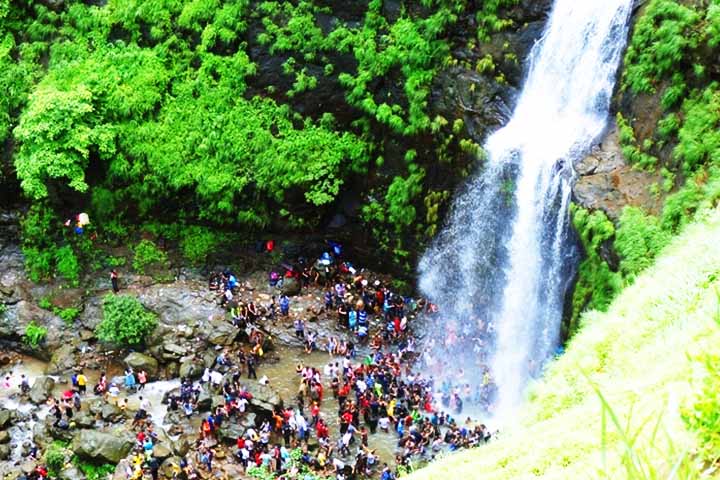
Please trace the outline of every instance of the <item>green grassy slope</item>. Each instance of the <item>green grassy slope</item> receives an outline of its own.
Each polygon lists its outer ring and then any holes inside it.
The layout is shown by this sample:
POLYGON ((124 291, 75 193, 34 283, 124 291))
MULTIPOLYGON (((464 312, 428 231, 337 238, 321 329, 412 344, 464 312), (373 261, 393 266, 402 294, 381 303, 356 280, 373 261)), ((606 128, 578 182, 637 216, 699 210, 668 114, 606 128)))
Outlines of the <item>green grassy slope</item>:
MULTIPOLYGON (((666 248, 656 262, 614 301, 607 313, 589 312, 583 318, 583 325, 568 347, 566 354, 549 367, 545 379, 532 387, 525 415, 518 425, 507 430, 499 440, 485 447, 451 456, 415 473, 411 479, 461 478, 506 479, 535 478, 669 478, 679 457, 696 449, 694 437, 685 428, 679 413, 681 407, 687 404, 693 391, 693 381, 701 372, 693 357, 718 345, 720 330, 712 319, 719 312, 716 290, 720 289, 720 212, 712 211, 689 227, 666 248), (624 430, 638 438, 632 449, 625 448, 624 436, 607 415, 606 434, 602 434, 603 405, 593 385, 601 392, 624 430), (628 449, 636 456, 636 463, 646 470, 644 474, 628 471, 621 460, 628 449)), ((679 478, 692 476, 685 471, 679 478)))

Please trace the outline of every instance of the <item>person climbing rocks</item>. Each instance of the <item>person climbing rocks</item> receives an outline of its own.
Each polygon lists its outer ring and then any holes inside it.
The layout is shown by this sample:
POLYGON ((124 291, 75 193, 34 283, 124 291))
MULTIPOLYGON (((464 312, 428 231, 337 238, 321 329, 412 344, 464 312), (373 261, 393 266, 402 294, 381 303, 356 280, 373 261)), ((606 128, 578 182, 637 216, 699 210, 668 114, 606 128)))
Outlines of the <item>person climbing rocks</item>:
POLYGON ((117 269, 112 269, 110 273, 110 277, 113 293, 118 294, 119 292, 119 281, 118 274, 116 270, 117 269))

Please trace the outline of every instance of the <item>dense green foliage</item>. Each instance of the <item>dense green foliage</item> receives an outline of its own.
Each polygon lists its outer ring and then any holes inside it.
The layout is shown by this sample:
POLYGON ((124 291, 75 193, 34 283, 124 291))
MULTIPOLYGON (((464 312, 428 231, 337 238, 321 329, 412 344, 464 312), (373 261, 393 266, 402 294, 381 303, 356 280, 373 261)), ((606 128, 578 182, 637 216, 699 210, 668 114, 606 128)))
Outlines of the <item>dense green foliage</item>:
POLYGON ((47 330, 45 327, 38 325, 33 321, 32 321, 26 326, 24 339, 26 344, 32 348, 36 348, 40 345, 47 335, 47 330))
MULTIPOLYGON (((112 0, 98 4, 71 0, 51 5, 4 0, 0 4, 0 81, 4 94, 0 101, 0 141, 9 140, 4 154, 32 207, 24 223, 24 247, 29 275, 36 281, 59 275, 76 286, 84 272, 109 265, 109 260, 93 251, 93 245, 61 228, 63 221, 82 211, 89 213, 97 241, 117 245, 133 240, 156 218, 181 224, 189 235, 175 236, 183 253, 193 264, 203 264, 224 230, 305 229, 319 226, 348 191, 375 214, 362 214, 377 242, 388 251, 405 251, 397 242, 423 242, 434 232, 433 223, 425 225, 425 197, 433 192, 426 171, 435 161, 468 163, 478 153, 461 120, 430 115, 430 89, 439 72, 456 63, 452 47, 470 48, 514 24, 505 16, 518 0, 493 0, 478 8, 465 0, 400 1, 396 12, 379 0, 347 5, 311 0, 284 1, 212 0, 112 0), (474 16, 478 34, 455 38, 453 29, 474 16), (397 152, 397 143, 416 143, 422 148, 397 152), (384 219, 376 223, 377 209, 384 219)), ((480 70, 504 82, 494 56, 487 54, 480 70)), ((431 204, 434 219, 445 197, 431 204)))
POLYGON ((167 255, 163 251, 159 249, 155 243, 149 240, 142 240, 136 245, 134 249, 133 266, 134 270, 140 273, 144 273, 146 268, 153 265, 162 267, 167 265, 167 255))
POLYGON ((45 451, 44 457, 44 461, 49 473, 54 476, 59 475, 64 469, 66 462, 66 445, 60 441, 55 441, 49 445, 45 451))
MULTIPOLYGON (((663 231, 673 233, 693 219, 694 214, 704 206, 715 205, 720 197, 720 132, 720 85, 717 81, 717 56, 720 52, 720 31, 717 26, 720 13, 720 4, 715 0, 708 2, 678 2, 674 0, 651 0, 642 10, 634 30, 626 56, 621 88, 628 95, 653 95, 659 112, 618 114, 618 124, 624 156, 639 168, 660 169, 665 181, 657 191, 668 193, 659 223, 663 231), (643 128, 644 138, 639 137, 629 115, 635 116, 634 122, 658 122, 654 129, 643 128)), ((654 224, 647 235, 659 235, 661 244, 664 237, 653 220, 645 219, 654 224)))
POLYGON ((575 333, 579 325, 580 314, 586 309, 591 310, 605 311, 622 286, 622 279, 620 274, 611 270, 608 264, 601 256, 601 250, 602 246, 613 239, 615 234, 615 227, 602 211, 590 212, 572 203, 571 212, 573 224, 580 237, 581 242, 584 248, 585 256, 578 269, 578 278, 573 295, 571 319, 564 336, 568 337, 575 333))
POLYGON ((155 314, 147 310, 136 297, 128 295, 121 295, 107 294, 103 302, 103 318, 96 330, 97 337, 103 341, 132 346, 142 344, 146 338, 155 328, 157 324, 157 318, 155 314))
MULTIPOLYGON (((628 282, 651 264, 658 253, 673 235, 695 219, 698 212, 717 205, 720 198, 720 88, 716 58, 720 53, 720 30, 717 22, 720 17, 720 2, 679 2, 675 0, 651 0, 641 10, 626 54, 621 89, 629 102, 625 102, 625 110, 617 114, 616 119, 623 156, 636 168, 659 173, 662 179, 650 192, 664 199, 662 211, 657 217, 635 208, 626 208, 619 219, 614 237, 614 248, 619 257, 619 272, 624 282, 628 282), (644 106, 634 112, 632 105, 636 103, 644 106)), ((593 247, 583 239, 588 255, 580 270, 580 277, 576 299, 583 300, 588 294, 602 305, 616 283, 590 270, 589 265, 593 259, 606 262, 591 254, 593 247), (594 289, 588 293, 584 285, 595 283, 594 289)))
POLYGON ((116 469, 116 466, 112 464, 97 464, 84 461, 76 455, 72 457, 72 464, 76 466, 84 475, 87 480, 103 480, 111 477, 116 469))
POLYGON ((710 453, 709 459, 717 458, 718 406, 717 345, 720 335, 717 323, 720 255, 720 213, 713 210, 701 215, 702 221, 690 225, 663 250, 653 266, 637 276, 634 283, 622 291, 604 313, 595 311, 585 313, 580 330, 570 341, 564 354, 548 365, 542 378, 532 385, 525 406, 518 419, 508 419, 499 439, 479 449, 453 454, 415 472, 409 479, 475 478, 480 471, 483 478, 514 480, 536 478, 559 479, 596 478, 616 479, 707 478, 710 464, 695 456, 695 452, 710 453), (685 405, 685 413, 696 417, 688 423, 681 418, 679 406, 685 405), (708 353, 713 360, 706 370, 703 360, 708 353))

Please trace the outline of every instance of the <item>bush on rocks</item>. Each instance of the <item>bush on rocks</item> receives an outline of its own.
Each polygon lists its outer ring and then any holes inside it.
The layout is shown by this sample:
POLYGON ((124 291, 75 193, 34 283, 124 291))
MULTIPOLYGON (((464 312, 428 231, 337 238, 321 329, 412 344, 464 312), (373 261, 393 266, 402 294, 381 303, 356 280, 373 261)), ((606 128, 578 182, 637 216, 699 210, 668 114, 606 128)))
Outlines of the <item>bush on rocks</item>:
POLYGON ((155 314, 147 310, 135 296, 107 294, 103 302, 103 319, 96 329, 96 333, 99 339, 103 341, 125 345, 138 345, 143 343, 148 335, 157 327, 157 318, 155 314))

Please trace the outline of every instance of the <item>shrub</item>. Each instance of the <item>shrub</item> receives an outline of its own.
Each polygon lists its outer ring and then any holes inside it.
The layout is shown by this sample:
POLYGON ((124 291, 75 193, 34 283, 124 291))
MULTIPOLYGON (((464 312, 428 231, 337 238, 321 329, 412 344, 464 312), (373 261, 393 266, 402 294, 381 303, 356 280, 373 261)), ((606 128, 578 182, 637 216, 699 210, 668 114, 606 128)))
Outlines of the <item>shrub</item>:
POLYGON ((61 442, 56 441, 49 445, 44 456, 44 460, 49 472, 53 476, 58 476, 62 471, 65 465, 65 449, 61 442))
POLYGON ((75 287, 79 284, 80 270, 80 264, 71 246, 67 245, 59 248, 55 251, 55 256, 57 273, 75 287))
POLYGON ((190 262, 196 265, 201 265, 205 263, 209 253, 215 249, 218 243, 216 234, 205 228, 199 227, 189 227, 181 242, 181 246, 183 254, 190 262))
POLYGON ((622 274, 631 278, 652 264, 657 254, 670 240, 669 233, 663 230, 657 217, 645 214, 641 209, 634 207, 625 207, 620 218, 619 225, 616 234, 615 246, 622 259, 620 267, 622 274))
POLYGON ((80 313, 80 309, 76 307, 67 307, 69 308, 60 309, 56 310, 56 313, 66 324, 71 325, 80 313))
POLYGON ((55 255, 54 249, 50 249, 46 250, 33 247, 23 247, 22 249, 25 260, 25 268, 30 279, 34 282, 39 282, 50 277, 53 267, 53 263, 55 255))
POLYGON ((0 317, 2 317, 5 313, 7 310, 7 305, 4 303, 0 303, 0 317))
POLYGON ((25 337, 24 337, 26 344, 32 348, 37 348, 40 344, 45 338, 47 334, 47 328, 37 325, 33 320, 27 326, 25 330, 25 337))
POLYGON ((38 302, 38 306, 43 309, 48 310, 52 310, 52 302, 50 298, 46 296, 41 298, 38 302))
POLYGON ((78 457, 73 455, 72 462, 78 469, 82 471, 87 480, 103 480, 111 477, 116 467, 111 464, 105 464, 97 465, 93 463, 85 462, 78 457))
POLYGON ((158 265, 165 266, 167 262, 167 255, 155 245, 155 243, 149 240, 141 240, 136 246, 134 250, 133 267, 138 273, 145 273, 145 268, 151 265, 158 265))
POLYGON ((615 237, 615 229, 613 224, 602 211, 591 212, 573 204, 571 210, 573 224, 579 236, 585 252, 585 259, 579 264, 578 279, 573 294, 572 315, 566 333, 569 337, 577 330, 581 313, 586 310, 594 310, 605 311, 622 287, 622 279, 620 274, 612 271, 609 265, 600 255, 601 246, 615 237))
POLYGON ((135 296, 107 294, 103 302, 103 319, 96 329, 96 334, 100 340, 125 345, 138 345, 143 343, 145 339, 155 328, 157 324, 157 319, 155 314, 145 309, 135 296))

